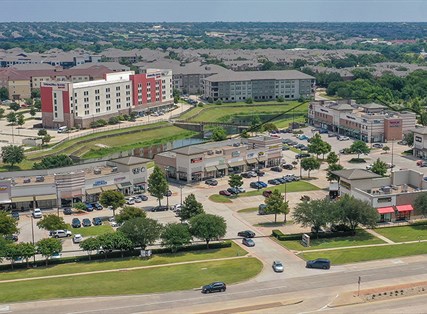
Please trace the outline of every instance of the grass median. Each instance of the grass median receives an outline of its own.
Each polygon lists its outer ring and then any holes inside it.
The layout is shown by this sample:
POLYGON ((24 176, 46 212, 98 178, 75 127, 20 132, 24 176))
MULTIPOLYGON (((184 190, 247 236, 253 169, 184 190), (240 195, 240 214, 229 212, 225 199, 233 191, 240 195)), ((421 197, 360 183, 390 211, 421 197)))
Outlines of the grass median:
POLYGON ((42 279, 28 282, 22 282, 0 283, 0 303, 47 299, 78 297, 156 293, 193 289, 214 281, 223 281, 229 284, 243 281, 255 276, 262 270, 262 263, 253 257, 233 260, 221 261, 212 261, 204 263, 198 263, 129 271, 123 272, 116 272, 61 278, 42 279))
POLYGON ((72 234, 80 234, 84 237, 93 236, 95 236, 107 233, 112 232, 114 231, 111 225, 105 224, 103 225, 87 227, 73 228, 69 229, 74 233, 72 234))
POLYGON ((395 242, 417 241, 420 240, 427 240, 427 224, 425 225, 413 225, 405 226, 387 227, 379 228, 375 229, 376 232, 391 240, 395 242))
POLYGON ((251 213, 256 212, 258 211, 258 207, 250 207, 252 208, 247 208, 239 210, 238 209, 238 213, 251 213))
POLYGON ((159 265, 200 260, 226 258, 246 255, 248 253, 244 249, 232 242, 232 246, 227 248, 203 250, 162 254, 158 255, 154 255, 149 259, 132 258, 99 260, 93 261, 82 262, 62 264, 36 268, 16 270, 11 270, 2 272, 1 280, 39 277, 97 271, 118 269, 145 266, 159 265))
POLYGON ((364 245, 377 244, 386 243, 380 239, 361 229, 357 230, 357 231, 355 236, 351 236, 331 238, 324 238, 316 239, 315 237, 311 237, 310 242, 310 247, 306 247, 301 244, 300 240, 282 241, 277 240, 278 243, 287 248, 291 250, 302 251, 307 251, 317 249, 335 248, 342 247, 364 245))
POLYGON ((237 198, 235 197, 229 197, 222 195, 216 194, 214 194, 209 196, 209 200, 213 201, 211 202, 222 203, 232 203, 232 198, 237 198))
POLYGON ((427 254, 427 242, 420 242, 422 243, 399 244, 360 248, 345 249, 341 249, 318 252, 312 252, 306 251, 298 255, 305 260, 309 260, 319 258, 326 258, 331 260, 331 263, 336 265, 341 264, 385 259, 403 257, 423 254, 427 254))
POLYGON ((285 187, 287 193, 298 192, 308 191, 319 190, 320 188, 310 183, 303 181, 298 181, 294 182, 291 182, 286 184, 277 185, 273 186, 269 186, 265 188, 258 190, 254 190, 239 194, 239 197, 247 197, 251 196, 262 195, 263 191, 267 190, 271 190, 272 191, 276 189, 277 189, 282 193, 286 192, 285 191, 285 187))

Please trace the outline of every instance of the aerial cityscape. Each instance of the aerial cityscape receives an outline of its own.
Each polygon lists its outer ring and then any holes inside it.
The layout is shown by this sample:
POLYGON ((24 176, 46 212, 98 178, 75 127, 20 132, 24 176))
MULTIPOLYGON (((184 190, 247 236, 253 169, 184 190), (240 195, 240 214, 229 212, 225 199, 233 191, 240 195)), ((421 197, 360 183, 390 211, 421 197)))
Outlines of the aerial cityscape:
POLYGON ((426 3, 422 1, 322 1, 242 1, 133 1, 5 0, 0 17, 0 313, 171 313, 269 313, 427 313, 427 38, 426 3))

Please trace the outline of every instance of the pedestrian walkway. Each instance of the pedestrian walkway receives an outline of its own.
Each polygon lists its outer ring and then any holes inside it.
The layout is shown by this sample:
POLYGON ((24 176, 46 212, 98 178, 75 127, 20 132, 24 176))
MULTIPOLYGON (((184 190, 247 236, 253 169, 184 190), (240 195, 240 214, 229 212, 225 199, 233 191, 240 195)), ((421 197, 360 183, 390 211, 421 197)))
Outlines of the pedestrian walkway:
POLYGON ((395 242, 389 239, 378 233, 372 229, 364 229, 365 231, 378 238, 379 238, 385 242, 390 244, 394 244, 395 242))

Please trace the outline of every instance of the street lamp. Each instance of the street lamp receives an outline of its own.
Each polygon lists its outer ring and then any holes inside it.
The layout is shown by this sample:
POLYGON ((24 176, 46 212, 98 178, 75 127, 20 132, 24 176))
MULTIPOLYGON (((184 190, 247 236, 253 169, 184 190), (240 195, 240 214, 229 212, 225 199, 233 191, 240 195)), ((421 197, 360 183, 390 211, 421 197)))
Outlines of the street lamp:
POLYGON ((165 169, 165 173, 167 184, 168 189, 166 193, 167 201, 167 207, 169 211, 169 189, 168 174, 169 166, 166 166, 165 169))
POLYGON ((182 207, 183 199, 182 189, 183 191, 183 185, 180 185, 180 203, 182 207))
MULTIPOLYGON (((31 223, 32 239, 32 243, 34 247, 35 244, 34 228, 33 218, 33 215, 31 212, 31 223)), ((36 261, 35 258, 35 253, 33 256, 34 265, 36 261)), ((34 207, 33 210, 34 212, 34 207)))

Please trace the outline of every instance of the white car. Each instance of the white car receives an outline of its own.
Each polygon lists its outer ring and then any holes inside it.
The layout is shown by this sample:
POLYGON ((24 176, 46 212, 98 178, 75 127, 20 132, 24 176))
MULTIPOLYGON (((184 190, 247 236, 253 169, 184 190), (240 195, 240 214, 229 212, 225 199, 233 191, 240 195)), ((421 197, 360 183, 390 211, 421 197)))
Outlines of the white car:
POLYGON ((240 193, 244 193, 247 191, 242 187, 237 187, 237 189, 239 192, 240 193))
POLYGON ((34 218, 42 218, 42 213, 40 208, 36 208, 34 209, 32 214, 34 218))
POLYGON ((68 237, 72 236, 72 232, 68 230, 56 230, 52 232, 51 231, 51 236, 55 238, 61 238, 68 237))
POLYGON ((180 211, 182 207, 182 205, 180 204, 175 204, 173 207, 173 211, 180 211))
POLYGON ((277 261, 274 261, 272 267, 275 272, 283 272, 284 270, 283 262, 275 260, 277 261))
POLYGON ((83 239, 82 235, 80 234, 75 234, 73 238, 73 243, 80 243, 83 239))
POLYGON ((50 255, 50 259, 58 259, 62 257, 62 253, 54 253, 51 257, 50 255))
POLYGON ((339 139, 339 141, 345 141, 350 140, 350 138, 346 136, 340 136, 339 139))

